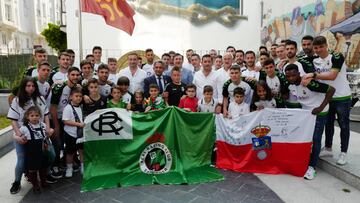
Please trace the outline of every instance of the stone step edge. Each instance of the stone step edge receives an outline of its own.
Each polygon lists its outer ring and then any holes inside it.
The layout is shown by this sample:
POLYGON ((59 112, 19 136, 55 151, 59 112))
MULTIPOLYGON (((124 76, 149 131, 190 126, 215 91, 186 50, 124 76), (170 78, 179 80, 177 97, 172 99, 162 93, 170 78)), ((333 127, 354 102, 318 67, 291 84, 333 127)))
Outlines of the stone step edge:
POLYGON ((340 166, 337 165, 326 160, 320 158, 317 165, 320 168, 331 175, 339 179, 357 189, 360 190, 360 177, 346 170, 340 166))

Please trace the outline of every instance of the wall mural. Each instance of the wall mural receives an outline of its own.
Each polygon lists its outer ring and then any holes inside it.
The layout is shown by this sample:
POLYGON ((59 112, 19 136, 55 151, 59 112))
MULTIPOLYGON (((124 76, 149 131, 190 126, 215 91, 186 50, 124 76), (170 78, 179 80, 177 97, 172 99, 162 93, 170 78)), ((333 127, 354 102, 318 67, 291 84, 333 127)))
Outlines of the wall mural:
POLYGON ((329 47, 334 50, 343 53, 346 58, 346 62, 349 68, 354 69, 359 68, 360 58, 360 0, 353 0, 341 1, 329 0, 325 1, 317 0, 313 3, 304 7, 295 7, 292 12, 273 19, 263 28, 261 35, 262 44, 269 46, 274 43, 280 43, 280 39, 290 39, 295 41, 299 44, 303 35, 323 35, 328 39, 329 47))
POLYGON ((205 24, 209 22, 216 21, 228 27, 232 27, 236 24, 238 20, 247 19, 247 17, 240 15, 239 10, 240 6, 239 4, 239 0, 218 0, 214 1, 204 0, 133 0, 133 6, 136 11, 150 17, 157 17, 163 14, 168 15, 178 16, 187 19, 191 22, 196 25, 201 25, 205 24))

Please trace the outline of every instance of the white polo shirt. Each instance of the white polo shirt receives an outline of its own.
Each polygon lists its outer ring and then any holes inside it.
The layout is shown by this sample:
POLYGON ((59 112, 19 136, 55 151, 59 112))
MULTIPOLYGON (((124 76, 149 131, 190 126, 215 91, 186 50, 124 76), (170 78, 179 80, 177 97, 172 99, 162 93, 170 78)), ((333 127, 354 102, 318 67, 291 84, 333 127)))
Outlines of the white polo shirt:
POLYGON ((236 118, 242 115, 244 115, 250 113, 250 107, 248 103, 243 102, 240 104, 233 102, 229 104, 228 112, 231 118, 236 118))
POLYGON ((128 77, 128 78, 130 81, 129 92, 133 94, 136 90, 140 90, 143 91, 144 81, 144 80, 146 77, 146 72, 143 70, 139 68, 138 67, 134 75, 132 75, 132 74, 129 67, 126 67, 119 72, 119 78, 122 76, 128 77))
POLYGON ((199 71, 194 74, 194 78, 193 83, 196 87, 196 96, 199 100, 203 98, 203 88, 207 85, 209 85, 213 87, 213 98, 218 98, 217 92, 216 79, 216 72, 212 70, 211 71, 209 74, 210 75, 205 76, 202 70, 200 71, 199 71))

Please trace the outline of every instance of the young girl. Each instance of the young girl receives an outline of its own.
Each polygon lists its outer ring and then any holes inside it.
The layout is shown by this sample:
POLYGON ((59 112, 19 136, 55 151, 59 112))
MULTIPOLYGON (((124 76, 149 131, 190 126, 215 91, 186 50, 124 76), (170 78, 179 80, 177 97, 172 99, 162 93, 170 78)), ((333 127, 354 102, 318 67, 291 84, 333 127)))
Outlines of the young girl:
POLYGON ((112 99, 108 100, 107 104, 107 108, 122 108, 126 109, 127 105, 122 99, 122 96, 120 87, 117 85, 116 85, 111 88, 111 95, 112 99))
POLYGON ((84 117, 94 112, 99 109, 105 109, 106 107, 107 102, 107 98, 101 95, 100 96, 99 89, 98 80, 93 78, 94 79, 90 79, 87 84, 87 88, 89 93, 88 98, 89 96, 89 100, 83 100, 83 111, 84 117))
POLYGON ((265 108, 276 108, 276 102, 274 98, 272 96, 271 90, 268 86, 265 81, 261 80, 256 83, 255 95, 254 93, 252 105, 252 110, 261 110, 265 108))
MULTIPOLYGON (((25 166, 28 173, 28 177, 30 181, 33 186, 33 193, 40 193, 40 187, 47 187, 46 179, 47 173, 47 168, 49 164, 45 155, 43 152, 43 142, 46 137, 46 124, 41 121, 41 112, 40 108, 36 106, 31 106, 25 113, 23 121, 24 125, 20 129, 21 134, 26 138, 25 151, 25 166), (40 182, 39 184, 38 177, 39 172, 40 182)), ((53 131, 49 132, 52 133, 53 131)))
POLYGON ((7 118, 12 120, 12 125, 14 132, 14 140, 17 158, 17 161, 15 169, 15 179, 10 190, 10 194, 15 194, 19 192, 21 188, 20 184, 22 175, 24 173, 25 163, 25 145, 26 139, 20 131, 20 127, 23 126, 23 118, 25 113, 30 107, 34 106, 38 106, 41 110, 41 121, 46 123, 47 132, 50 132, 50 127, 48 115, 49 113, 45 100, 40 94, 39 89, 37 83, 34 78, 29 77, 25 77, 21 82, 15 98, 11 101, 11 107, 8 112, 7 118))
POLYGON ((135 104, 133 105, 131 110, 138 113, 146 111, 145 110, 144 106, 144 102, 143 93, 140 91, 135 91, 134 95, 135 97, 135 104))

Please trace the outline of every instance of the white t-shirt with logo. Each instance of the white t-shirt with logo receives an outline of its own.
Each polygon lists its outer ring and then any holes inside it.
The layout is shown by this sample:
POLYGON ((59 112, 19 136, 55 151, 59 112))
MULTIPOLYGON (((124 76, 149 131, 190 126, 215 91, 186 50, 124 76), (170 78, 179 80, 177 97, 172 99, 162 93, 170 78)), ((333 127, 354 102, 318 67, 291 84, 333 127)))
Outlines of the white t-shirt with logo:
POLYGON ((210 102, 208 103, 207 104, 204 98, 203 98, 198 101, 198 111, 201 112, 213 112, 211 113, 215 112, 216 107, 218 103, 217 100, 212 98, 210 102))
POLYGON ((333 99, 338 99, 342 98, 347 99, 345 98, 350 98, 351 94, 349 83, 346 77, 346 68, 347 68, 343 58, 342 55, 338 54, 329 54, 326 58, 322 59, 321 57, 315 58, 313 61, 316 71, 316 72, 320 73, 325 72, 330 72, 332 68, 333 69, 337 70, 338 74, 335 80, 322 80, 320 81, 334 87, 336 90, 334 96, 333 94, 333 99))
POLYGON ((153 75, 154 75, 153 64, 144 64, 142 68, 142 70, 144 70, 146 74, 147 77, 149 77, 153 75))
MULTIPOLYGON (((63 111, 62 118, 63 121, 76 121, 72 106, 69 104, 67 105, 66 105, 63 111)), ((76 126, 64 125, 64 131, 71 136, 75 138, 77 138, 77 128, 76 126)), ((81 107, 79 106, 73 106, 81 122, 82 120, 83 122, 83 117, 81 107)))

